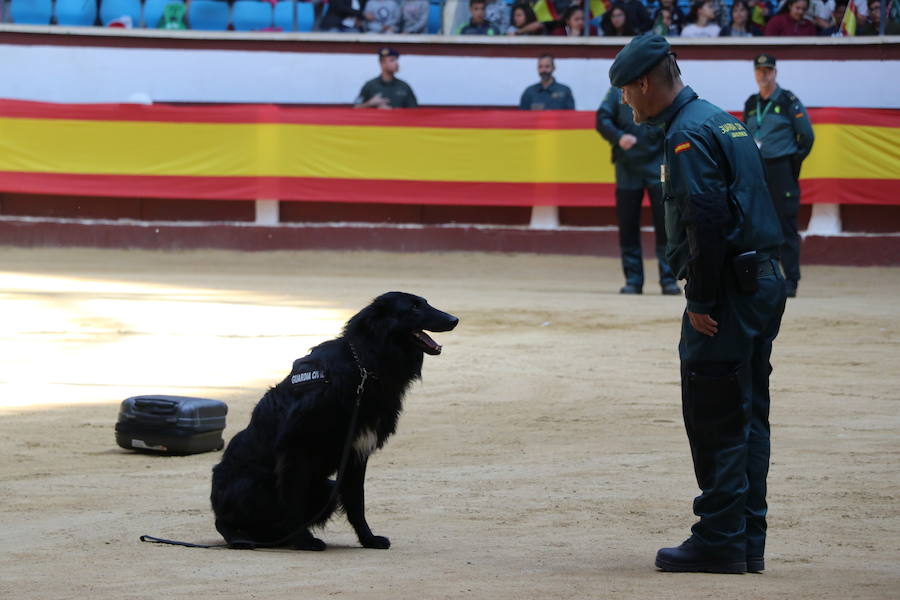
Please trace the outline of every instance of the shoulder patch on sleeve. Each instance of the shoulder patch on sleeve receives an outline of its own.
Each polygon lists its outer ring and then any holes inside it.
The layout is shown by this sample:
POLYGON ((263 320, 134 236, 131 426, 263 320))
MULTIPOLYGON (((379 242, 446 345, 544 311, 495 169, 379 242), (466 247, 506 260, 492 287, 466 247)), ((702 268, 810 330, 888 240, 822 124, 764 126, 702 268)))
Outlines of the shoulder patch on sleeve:
POLYGON ((675 146, 674 151, 675 154, 678 154, 691 148, 691 143, 689 142, 684 142, 675 146))

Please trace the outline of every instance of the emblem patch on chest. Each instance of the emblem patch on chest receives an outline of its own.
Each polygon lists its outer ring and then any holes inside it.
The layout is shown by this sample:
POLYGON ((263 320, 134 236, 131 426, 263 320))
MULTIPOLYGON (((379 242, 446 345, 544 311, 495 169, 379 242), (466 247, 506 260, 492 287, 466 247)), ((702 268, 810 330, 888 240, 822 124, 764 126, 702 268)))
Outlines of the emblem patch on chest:
POLYGON ((674 154, 678 154, 691 148, 691 143, 689 142, 684 142, 682 143, 677 145, 674 149, 674 154))

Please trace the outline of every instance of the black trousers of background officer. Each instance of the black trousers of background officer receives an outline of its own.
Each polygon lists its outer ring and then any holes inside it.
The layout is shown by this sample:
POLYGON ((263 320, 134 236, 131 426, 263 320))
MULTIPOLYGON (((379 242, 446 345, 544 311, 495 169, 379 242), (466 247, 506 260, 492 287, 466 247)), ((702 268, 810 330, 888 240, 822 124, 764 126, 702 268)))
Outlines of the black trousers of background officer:
POLYGON ((764 557, 766 526, 766 481, 770 456, 769 395, 770 358, 773 341, 778 333, 785 304, 784 282, 774 260, 761 261, 757 292, 750 295, 739 293, 733 275, 724 277, 719 302, 710 316, 718 322, 718 332, 711 338, 694 330, 685 312, 679 349, 681 361, 683 416, 690 444, 696 478, 702 494, 694 499, 694 512, 700 519, 692 528, 692 535, 708 550, 714 550, 722 560, 748 561, 750 565, 764 557))
POLYGON ((623 170, 617 164, 616 169, 617 184, 616 191, 616 209, 622 265, 626 283, 641 290, 644 283, 640 223, 643 194, 646 187, 650 199, 655 235, 655 248, 658 263, 660 286, 675 285, 676 279, 666 260, 666 249, 665 216, 663 204, 661 184, 657 181, 642 179, 633 175, 625 176, 619 172, 623 170), (621 187, 624 180, 626 187, 621 187))
POLYGON ((788 156, 775 159, 766 160, 767 180, 769 191, 779 217, 785 242, 780 249, 780 258, 789 290, 796 289, 797 283, 800 279, 800 237, 797 225, 797 219, 800 203, 799 170, 795 170, 795 166, 792 157, 788 156))

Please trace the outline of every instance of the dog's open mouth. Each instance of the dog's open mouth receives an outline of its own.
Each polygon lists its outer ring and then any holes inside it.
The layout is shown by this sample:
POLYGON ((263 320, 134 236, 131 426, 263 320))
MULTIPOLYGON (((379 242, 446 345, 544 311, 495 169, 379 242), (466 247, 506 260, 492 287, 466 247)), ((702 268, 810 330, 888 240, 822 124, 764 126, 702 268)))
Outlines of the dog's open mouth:
POLYGON ((442 350, 442 346, 436 343, 428 334, 423 331, 416 331, 412 333, 412 335, 416 342, 422 348, 424 352, 430 355, 439 355, 442 350))

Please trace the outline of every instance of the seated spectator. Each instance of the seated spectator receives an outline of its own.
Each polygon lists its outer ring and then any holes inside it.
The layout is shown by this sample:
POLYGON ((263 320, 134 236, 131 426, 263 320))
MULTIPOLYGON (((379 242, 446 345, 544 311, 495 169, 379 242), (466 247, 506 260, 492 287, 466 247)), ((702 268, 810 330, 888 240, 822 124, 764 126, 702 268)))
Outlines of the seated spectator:
POLYGON ((540 82, 526 88, 520 99, 519 110, 575 110, 574 99, 569 87, 557 82, 553 76, 555 69, 554 59, 552 55, 546 54, 538 58, 538 71, 540 82))
POLYGON ((826 29, 832 25, 832 15, 834 7, 834 0, 809 0, 809 6, 805 15, 805 18, 813 22, 819 31, 826 29))
POLYGON ((322 19, 320 26, 321 31, 354 32, 358 33, 363 31, 365 23, 373 19, 374 16, 370 13, 363 13, 361 0, 330 0, 328 7, 328 11, 322 19))
POLYGON ((653 21, 644 3, 640 0, 620 0, 619 3, 627 16, 627 21, 634 32, 632 35, 636 35, 650 31, 653 25, 653 21))
POLYGON ((697 0, 692 6, 687 19, 689 24, 683 28, 681 33, 681 37, 697 38, 706 37, 717 37, 720 32, 720 27, 716 22, 716 14, 712 0, 697 0))
POLYGON ((776 15, 769 21, 764 30, 764 35, 769 36, 815 36, 818 32, 814 23, 804 17, 808 7, 808 0, 787 0, 780 13, 776 15))
POLYGON ((628 16, 621 3, 615 3, 612 8, 604 13, 601 20, 601 28, 603 35, 608 37, 617 36, 631 36, 635 35, 634 26, 628 21, 628 16))
POLYGON ((819 31, 819 36, 842 37, 841 26, 843 19, 849 0, 835 0, 831 17, 831 25, 819 31))
POLYGON ((428 0, 402 0, 401 7, 401 33, 418 34, 426 33, 427 29, 429 12, 429 4, 428 0))
POLYGON ((471 17, 469 22, 462 25, 458 29, 457 34, 466 35, 501 35, 497 27, 486 19, 486 0, 470 0, 469 3, 471 17))
POLYGON ((485 10, 486 20, 494 25, 501 32, 505 32, 509 28, 510 22, 510 5, 504 0, 487 0, 485 10))
POLYGON ((731 9, 731 22, 723 28, 720 33, 720 37, 744 37, 759 36, 763 34, 761 28, 750 20, 751 12, 746 0, 734 0, 731 9))
POLYGON ((544 25, 537 18, 532 6, 527 3, 521 2, 514 5, 511 12, 511 24, 507 30, 507 35, 543 35, 545 32, 544 25))
POLYGON ((668 10, 671 16, 671 24, 668 28, 668 33, 659 35, 678 36, 682 29, 686 24, 686 19, 684 14, 678 6, 675 0, 660 0, 660 6, 654 15, 654 28, 659 20, 658 15, 663 9, 668 10))
MULTIPOLYGON (((551 30, 551 35, 558 36, 583 36, 585 29, 584 9, 579 5, 570 5, 563 14, 562 22, 557 24, 555 28, 551 30)), ((592 27, 589 31, 589 35, 596 35, 596 30, 592 27)))
MULTIPOLYGON (((881 17, 881 4, 880 0, 868 0, 868 18, 857 27, 857 35, 862 36, 869 36, 880 35, 881 17)), ((886 35, 900 35, 900 23, 891 20, 890 12, 887 17, 885 32, 886 35)))
POLYGON ((673 22, 673 14, 670 8, 661 7, 656 12, 654 24, 652 31, 654 34, 666 37, 673 37, 678 36, 678 31, 677 27, 673 22))
POLYGON ((370 33, 395 33, 400 30, 401 10, 398 0, 367 0, 364 6, 364 13, 367 17, 366 29, 370 33), (367 18, 371 14, 372 18, 367 18))

